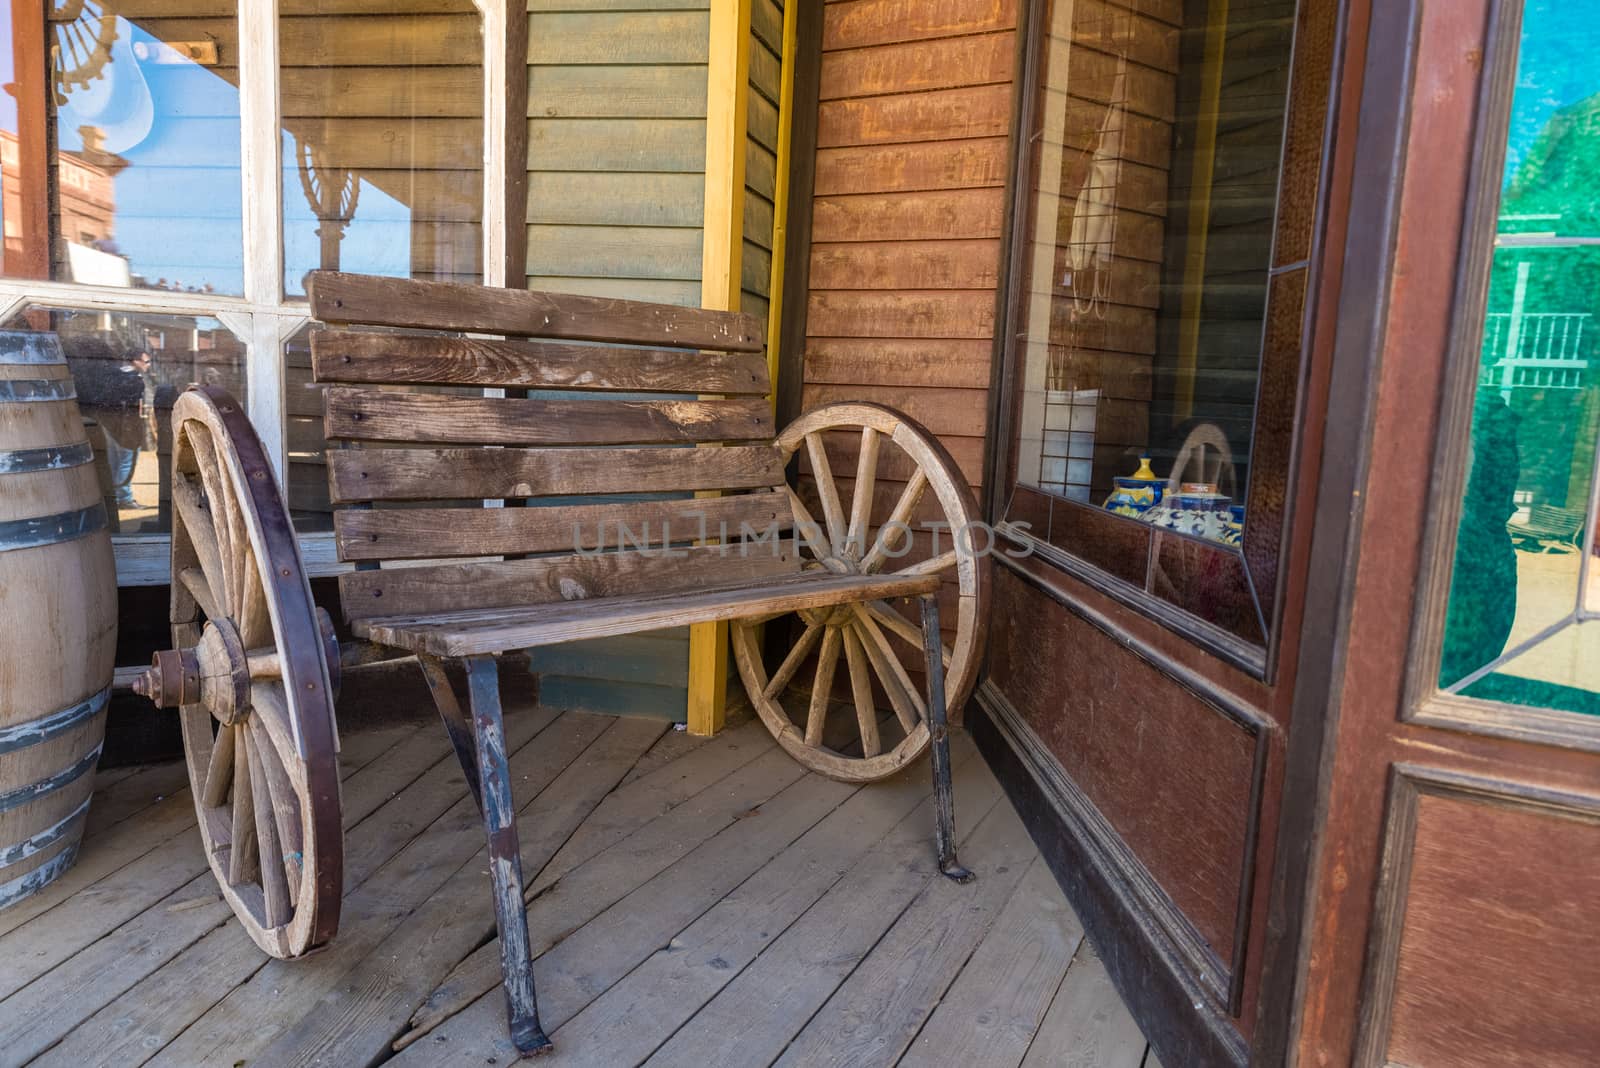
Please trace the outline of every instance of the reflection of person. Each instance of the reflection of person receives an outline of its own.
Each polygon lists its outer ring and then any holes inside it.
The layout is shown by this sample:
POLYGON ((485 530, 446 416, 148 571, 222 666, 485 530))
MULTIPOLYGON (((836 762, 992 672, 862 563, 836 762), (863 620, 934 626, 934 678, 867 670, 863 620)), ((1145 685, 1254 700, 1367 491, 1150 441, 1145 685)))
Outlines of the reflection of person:
POLYGON ((1485 385, 1477 394, 1472 426, 1469 470, 1458 531, 1439 681, 1446 688, 1493 661, 1504 651, 1515 618, 1518 581, 1516 555, 1506 524, 1515 512, 1514 495, 1521 470, 1517 436, 1519 419, 1494 385, 1485 385))
POLYGON ((80 402, 85 414, 98 422, 106 439, 108 464, 117 504, 123 507, 138 507, 131 485, 139 451, 150 446, 150 406, 147 402, 151 356, 142 349, 131 349, 114 365, 110 348, 97 339, 85 338, 74 344, 74 371, 80 402))

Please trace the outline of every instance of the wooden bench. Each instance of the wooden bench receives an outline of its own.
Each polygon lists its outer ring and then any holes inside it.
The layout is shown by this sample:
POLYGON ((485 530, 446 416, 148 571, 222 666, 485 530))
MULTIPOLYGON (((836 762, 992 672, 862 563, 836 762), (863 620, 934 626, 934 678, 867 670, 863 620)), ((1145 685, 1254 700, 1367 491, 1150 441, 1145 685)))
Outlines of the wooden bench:
POLYGON ((381 655, 416 654, 484 819, 512 1038, 525 1053, 549 1047, 538 1021, 495 656, 511 650, 688 625, 728 623, 734 660, 753 705, 782 747, 816 772, 854 782, 885 777, 932 747, 938 865, 951 878, 970 878, 955 857, 946 720, 970 692, 980 653, 984 567, 971 495, 945 451, 914 422, 882 406, 849 403, 816 410, 775 434, 761 325, 751 316, 627 301, 323 273, 310 276, 313 375, 324 389, 328 476, 339 558, 355 566, 339 579, 342 612, 361 645, 335 642, 332 620, 314 606, 273 470, 237 403, 217 389, 190 389, 174 408, 173 650, 159 654, 140 686, 160 704, 179 706, 202 835, 223 892, 258 946, 292 958, 328 941, 337 927, 342 868, 333 705, 342 664, 381 655), (465 710, 445 674, 447 660, 463 662, 469 691, 465 710), (785 477, 802 452, 810 474, 800 492, 785 477), (931 519, 944 534, 942 547, 910 531, 931 519), (947 647, 940 623, 940 596, 955 608, 947 647), (845 494, 833 477, 836 459, 855 475, 845 494))

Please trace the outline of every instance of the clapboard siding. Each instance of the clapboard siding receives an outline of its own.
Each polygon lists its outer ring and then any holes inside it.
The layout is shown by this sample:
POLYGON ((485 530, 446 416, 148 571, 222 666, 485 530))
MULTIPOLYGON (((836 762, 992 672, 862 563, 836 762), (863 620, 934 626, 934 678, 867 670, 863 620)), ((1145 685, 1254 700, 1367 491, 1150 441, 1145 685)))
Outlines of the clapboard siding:
POLYGON ((527 277, 530 287, 698 304, 703 221, 709 4, 679 0, 533 0, 529 3, 527 277))
MULTIPOLYGON (((907 412, 943 441, 973 485, 980 483, 994 333, 1015 56, 1016 0, 844 0, 826 5, 824 14, 802 400, 804 408, 846 399, 878 400, 907 412)), ((885 479, 881 494, 896 492, 893 479, 885 479)))
MULTIPOLYGON (((708 0, 529 0, 527 285, 536 289, 692 305, 701 303, 710 13, 708 0)), ((782 63, 782 7, 773 0, 753 0, 751 20, 742 230, 741 307, 765 320, 770 286, 782 63)), ((681 719, 685 711, 685 676, 653 674, 659 685, 642 688, 628 683, 637 646, 608 640, 537 651, 532 659, 548 698, 604 711, 647 710, 681 719)), ((659 661, 686 665, 686 631, 653 638, 659 661)))

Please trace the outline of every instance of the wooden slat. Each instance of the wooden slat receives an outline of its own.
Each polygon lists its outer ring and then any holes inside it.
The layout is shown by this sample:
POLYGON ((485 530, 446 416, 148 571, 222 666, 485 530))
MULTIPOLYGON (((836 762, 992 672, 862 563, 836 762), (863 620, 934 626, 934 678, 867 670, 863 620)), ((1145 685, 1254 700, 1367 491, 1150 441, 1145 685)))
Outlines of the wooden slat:
POLYGON ((314 272, 307 280, 312 316, 327 323, 352 323, 537 337, 702 348, 741 352, 763 352, 764 327, 754 316, 642 302, 366 276, 337 272, 314 272))
MULTIPOLYGON (((798 570, 799 560, 788 541, 748 546, 708 545, 682 549, 563 555, 520 560, 392 568, 343 574, 339 580, 345 616, 352 621, 381 616, 393 618, 507 608, 563 602, 726 586, 789 575, 798 570)), ((568 616, 582 613, 582 605, 562 609, 568 616)))
POLYGON ((608 347, 557 342, 511 341, 331 330, 314 333, 310 339, 315 380, 325 382, 411 384, 451 384, 555 390, 665 392, 765 395, 770 389, 766 360, 758 354, 699 353, 695 351, 608 347))
POLYGON ((721 530, 736 538, 743 524, 755 533, 786 528, 791 522, 787 497, 776 492, 712 498, 547 507, 341 510, 334 517, 340 559, 348 561, 554 552, 629 547, 641 540, 653 546, 721 536, 721 530))
MULTIPOLYGON (((357 622, 357 633, 385 644, 448 656, 463 656, 761 615, 878 598, 911 596, 933 591, 940 583, 935 576, 838 576, 809 573, 781 581, 765 580, 754 585, 688 592, 693 586, 647 596, 609 597, 584 604, 555 603, 510 610, 487 610, 428 616, 417 620, 389 617, 370 618, 357 622)), ((546 561, 519 561, 496 565, 460 565, 465 568, 512 568, 546 561)), ((661 591, 663 585, 653 578, 648 582, 635 582, 635 589, 661 591)), ((423 584, 426 594, 436 597, 442 583, 436 580, 423 584)), ((385 573, 364 572, 340 577, 342 590, 346 581, 385 573)), ((389 574, 404 575, 406 568, 389 574)), ((636 557, 640 554, 611 554, 636 557)))
POLYGON ((325 432, 328 439, 456 444, 549 445, 602 445, 696 443, 771 438, 775 432, 771 410, 764 399, 624 401, 618 400, 481 398, 334 387, 325 393, 325 432))
POLYGON ((442 493, 479 498, 514 498, 571 495, 735 489, 775 486, 783 481, 783 465, 777 450, 768 444, 707 449, 669 448, 604 449, 529 448, 525 449, 335 449, 327 455, 332 502, 438 499, 442 493))

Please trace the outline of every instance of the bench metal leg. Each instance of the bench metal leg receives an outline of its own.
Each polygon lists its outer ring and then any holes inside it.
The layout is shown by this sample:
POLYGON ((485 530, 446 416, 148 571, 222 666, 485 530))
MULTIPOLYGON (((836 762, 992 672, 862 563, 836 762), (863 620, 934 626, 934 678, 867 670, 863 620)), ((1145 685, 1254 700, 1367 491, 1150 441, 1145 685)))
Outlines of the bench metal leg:
POLYGON ((478 768, 478 755, 471 721, 461 706, 446 674, 444 662, 438 658, 425 654, 418 654, 418 660, 446 731, 463 770, 469 792, 482 813, 483 805, 478 768))
POLYGON ((936 594, 927 594, 920 597, 925 656, 927 668, 927 705, 931 743, 936 816, 936 842, 939 868, 941 873, 959 883, 971 881, 975 875, 958 862, 955 845, 952 774, 948 732, 942 643, 936 594))
POLYGON ((524 889, 506 749, 496 663, 491 656, 475 656, 466 659, 480 792, 480 805, 487 834, 494 899, 511 1037, 518 1050, 525 1056, 547 1052, 554 1048, 539 1023, 529 937, 524 902, 524 889))

